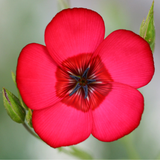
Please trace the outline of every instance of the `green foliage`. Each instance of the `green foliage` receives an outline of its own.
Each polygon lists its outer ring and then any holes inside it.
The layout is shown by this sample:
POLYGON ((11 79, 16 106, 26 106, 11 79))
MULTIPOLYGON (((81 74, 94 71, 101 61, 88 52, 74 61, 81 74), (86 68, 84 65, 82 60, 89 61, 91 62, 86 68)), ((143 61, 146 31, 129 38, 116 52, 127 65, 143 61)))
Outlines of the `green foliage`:
POLYGON ((155 33, 154 18, 154 0, 147 16, 146 20, 144 19, 141 24, 140 29, 140 36, 146 40, 149 44, 151 48, 152 52, 154 52, 155 44, 155 33))

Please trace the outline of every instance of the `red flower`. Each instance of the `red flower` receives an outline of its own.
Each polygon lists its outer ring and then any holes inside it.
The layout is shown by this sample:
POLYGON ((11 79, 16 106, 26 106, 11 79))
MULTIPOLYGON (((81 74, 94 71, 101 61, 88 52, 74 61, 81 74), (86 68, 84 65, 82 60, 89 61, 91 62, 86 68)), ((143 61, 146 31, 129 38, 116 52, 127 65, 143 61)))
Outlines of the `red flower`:
POLYGON ((45 40, 46 46, 34 43, 27 45, 21 52, 18 60, 17 71, 17 84, 23 99, 27 106, 33 110, 33 114, 32 121, 35 132, 48 144, 53 147, 57 147, 73 145, 83 141, 88 138, 91 134, 99 140, 107 142, 116 140, 128 134, 136 128, 140 122, 143 110, 144 102, 143 97, 137 89, 149 83, 154 73, 154 68, 153 59, 150 47, 146 41, 136 34, 127 30, 116 30, 104 39, 105 28, 103 20, 100 15, 93 11, 81 8, 76 8, 72 9, 67 9, 60 12, 56 15, 48 25, 45 31, 45 40))

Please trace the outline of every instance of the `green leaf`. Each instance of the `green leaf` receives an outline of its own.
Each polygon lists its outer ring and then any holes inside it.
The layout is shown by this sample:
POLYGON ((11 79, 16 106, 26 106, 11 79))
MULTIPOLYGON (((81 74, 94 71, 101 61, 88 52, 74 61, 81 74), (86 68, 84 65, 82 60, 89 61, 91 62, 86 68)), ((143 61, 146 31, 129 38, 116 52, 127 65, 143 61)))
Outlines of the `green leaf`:
POLYGON ((152 52, 154 52, 155 44, 155 33, 154 18, 154 0, 153 1, 153 2, 148 14, 146 20, 144 18, 143 20, 140 27, 140 36, 146 40, 149 44, 151 48, 152 52))
POLYGON ((18 88, 17 89, 16 77, 14 73, 15 72, 11 72, 13 82, 15 83, 18 93, 18 97, 21 105, 25 110, 28 110, 28 108, 24 102, 23 101, 18 88))
POLYGON ((5 108, 6 109, 8 114, 11 118, 14 121, 18 123, 24 123, 25 117, 25 110, 21 107, 19 99, 12 93, 8 90, 4 88, 2 88, 3 100, 5 108))

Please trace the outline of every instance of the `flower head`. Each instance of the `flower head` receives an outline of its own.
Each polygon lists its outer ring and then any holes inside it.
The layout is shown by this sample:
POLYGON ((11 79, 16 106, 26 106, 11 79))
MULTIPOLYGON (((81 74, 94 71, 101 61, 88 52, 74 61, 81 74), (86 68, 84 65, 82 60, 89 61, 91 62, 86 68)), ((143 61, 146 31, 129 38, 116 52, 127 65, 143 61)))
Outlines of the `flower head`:
POLYGON ((92 10, 81 8, 75 8, 73 9, 67 9, 60 12, 53 18, 46 28, 45 33, 45 42, 46 46, 34 43, 30 44, 23 48, 18 59, 17 72, 17 84, 23 99, 27 106, 33 110, 33 114, 32 121, 35 132, 48 144, 53 147, 57 147, 73 145, 83 141, 88 138, 91 134, 99 140, 107 142, 116 140, 128 134, 132 131, 139 125, 143 111, 144 102, 143 97, 137 89, 149 83, 154 73, 154 64, 151 50, 148 43, 142 38, 131 31, 125 30, 117 30, 113 32, 104 39, 105 29, 104 22, 100 15, 92 10))

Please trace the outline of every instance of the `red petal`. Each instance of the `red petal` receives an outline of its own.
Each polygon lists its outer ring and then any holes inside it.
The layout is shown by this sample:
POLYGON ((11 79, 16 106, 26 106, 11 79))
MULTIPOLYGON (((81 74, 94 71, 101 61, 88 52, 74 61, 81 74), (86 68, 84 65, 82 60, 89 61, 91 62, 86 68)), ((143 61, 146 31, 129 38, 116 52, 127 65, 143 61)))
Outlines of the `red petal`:
POLYGON ((91 133, 92 127, 92 119, 91 112, 85 112, 85 113, 76 109, 72 107, 70 107, 61 102, 57 103, 52 107, 40 110, 34 111, 33 114, 32 121, 35 132, 39 135, 42 140, 43 140, 49 145, 55 148, 59 147, 64 146, 74 145, 83 141, 88 138, 91 133))
POLYGON ((95 54, 99 54, 101 57, 102 61, 105 65, 111 75, 111 76, 114 81, 130 85, 137 88, 141 87, 147 84, 151 79, 154 73, 154 64, 151 50, 148 43, 142 38, 134 33, 130 31, 124 30, 118 30, 113 32, 101 43, 101 44, 98 48, 95 54))
POLYGON ((99 107, 94 110, 93 111, 93 127, 92 134, 98 139, 102 141, 107 141, 107 142, 116 140, 128 134, 132 131, 139 125, 143 111, 144 102, 143 97, 139 91, 129 86, 117 83, 112 83, 112 89, 106 97, 104 101, 101 103, 99 107))
POLYGON ((48 53, 45 46, 44 46, 37 44, 28 44, 21 52, 18 60, 17 71, 17 84, 20 91, 22 97, 27 106, 32 109, 41 109, 52 105, 58 101, 59 101, 59 99, 56 95, 55 86, 56 81, 55 77, 55 73, 57 69, 57 66, 48 53))
POLYGON ((56 15, 48 25, 45 32, 45 41, 47 48, 49 51, 54 60, 58 63, 60 63, 69 57, 71 57, 80 54, 93 53, 101 42, 103 41, 104 37, 105 29, 103 20, 101 16, 97 13, 88 9, 79 8, 75 8, 73 9, 67 9, 62 11, 56 15))

